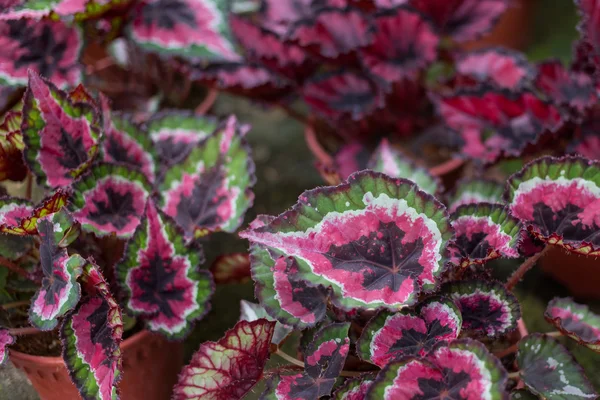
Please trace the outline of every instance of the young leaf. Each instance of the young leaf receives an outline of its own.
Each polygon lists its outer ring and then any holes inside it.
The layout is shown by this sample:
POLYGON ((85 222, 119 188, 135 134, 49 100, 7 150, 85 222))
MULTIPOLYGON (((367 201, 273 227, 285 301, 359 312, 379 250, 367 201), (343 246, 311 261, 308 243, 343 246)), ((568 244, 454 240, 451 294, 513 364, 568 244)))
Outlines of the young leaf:
POLYGON ((504 186, 500 183, 496 181, 478 178, 474 179, 464 179, 459 181, 455 187, 448 200, 448 208, 451 213, 455 212, 457 208, 463 205, 477 203, 497 203, 501 201, 504 190, 504 186))
POLYGON ((252 204, 254 196, 251 187, 255 184, 254 164, 250 156, 250 149, 243 136, 244 132, 233 116, 210 136, 194 149, 183 163, 168 170, 160 187, 162 196, 161 203, 163 211, 177 222, 184 230, 187 238, 197 238, 209 231, 217 231, 234 232, 242 222, 244 214, 252 204))
POLYGON ((372 43, 360 50, 361 60, 367 70, 387 83, 398 81, 407 78, 415 78, 417 74, 434 61, 437 55, 437 49, 439 42, 439 37, 430 23, 423 15, 411 9, 399 7, 380 11, 374 17, 376 29, 372 43))
POLYGON ((508 208, 501 204, 481 203, 460 206, 451 216, 453 227, 455 231, 455 236, 448 246, 451 255, 450 262, 456 266, 463 268, 475 265, 482 265, 493 259, 501 257, 508 258, 519 258, 518 248, 521 229, 519 220, 510 215, 508 208))
POLYGON ((305 371, 294 375, 285 375, 275 376, 268 381, 266 389, 261 398, 267 399, 288 400, 301 398, 306 399, 317 399, 321 397, 330 395, 335 382, 342 370, 350 347, 350 342, 348 335, 349 323, 334 323, 324 327, 316 333, 314 339, 308 347, 304 355, 305 371))
POLYGON ((123 115, 117 114, 113 114, 104 118, 111 118, 106 122, 107 127, 103 144, 103 162, 121 164, 140 170, 150 183, 154 182, 157 168, 156 163, 156 156, 153 148, 153 144, 148 135, 123 115))
POLYGON ((63 358, 73 382, 77 387, 83 399, 106 400, 113 400, 118 399, 117 383, 120 379, 122 356, 120 346, 123 330, 122 316, 118 305, 110 293, 106 282, 93 263, 89 263, 84 267, 83 282, 91 288, 93 293, 83 299, 75 309, 67 315, 63 323, 60 334, 63 344, 63 358))
POLYGON ((28 170, 23 161, 22 151, 24 150, 24 144, 21 132, 21 127, 22 113, 18 112, 9 111, 4 116, 0 126, 0 181, 8 180, 17 181, 22 181, 27 176, 28 170))
POLYGON ((145 129, 152 140, 158 156, 161 166, 171 166, 181 163, 189 154, 195 146, 214 132, 218 125, 217 121, 214 118, 194 115, 195 114, 179 111, 166 111, 153 116, 146 124, 145 129))
POLYGON ((359 120, 372 113, 384 105, 384 96, 382 91, 372 82, 362 75, 349 71, 340 71, 321 75, 305 83, 302 92, 305 101, 315 113, 334 121, 349 118, 355 121, 359 120))
POLYGON ((380 367, 409 356, 424 357, 440 343, 447 342, 457 339, 461 329, 462 322, 461 313, 452 301, 435 298, 420 305, 417 312, 401 312, 397 313, 383 312, 371 319, 365 327, 357 343, 357 352, 359 357, 380 367))
POLYGON ((498 48, 488 48, 479 50, 461 55, 456 62, 456 70, 459 75, 466 76, 473 78, 478 82, 487 83, 491 83, 498 87, 512 90, 516 90, 525 86, 532 79, 534 72, 523 53, 500 47, 498 48))
POLYGON ((0 365, 2 365, 8 358, 7 346, 13 344, 15 341, 14 337, 10 334, 8 329, 0 328, 0 365))
POLYGON ((489 353, 483 344, 469 339, 453 341, 449 346, 440 346, 426 359, 408 359, 388 364, 379 374, 367 393, 366 400, 396 400, 450 398, 457 399, 482 399, 501 400, 509 398, 505 390, 508 375, 499 360, 489 353))
POLYGON ((216 284, 240 283, 247 282, 250 278, 250 261, 248 253, 232 253, 230 254, 225 254, 218 257, 213 263, 210 268, 216 284))
POLYGON ((372 171, 362 171, 351 176, 346 182, 334 187, 319 188, 303 193, 294 207, 263 226, 243 231, 240 236, 248 239, 271 257, 272 262, 285 262, 277 258, 284 256, 293 258, 300 278, 312 286, 320 285, 332 288, 332 299, 337 306, 345 310, 357 308, 375 309, 384 307, 393 310, 416 303, 418 294, 433 290, 443 269, 442 255, 452 231, 444 206, 431 196, 421 191, 410 181, 392 178, 372 171))
POLYGON ((359 378, 347 379, 342 386, 335 391, 333 396, 333 400, 365 400, 367 391, 373 383, 373 379, 368 375, 363 378, 359 378))
POLYGON ((442 35, 452 37, 455 41, 462 42, 473 40, 486 33, 493 27, 498 19, 509 8, 509 1, 505 0, 449 0, 445 1, 425 0, 412 0, 411 5, 427 16, 433 21, 435 26, 442 35))
POLYGON ((544 102, 532 93, 525 91, 515 93, 482 87, 476 90, 463 90, 440 99, 438 105, 440 114, 449 128, 457 132, 464 142, 462 153, 467 157, 483 163, 492 163, 503 156, 518 157, 530 146, 537 144, 541 137, 548 133, 556 132, 562 125, 564 121, 559 109, 549 103, 544 102))
POLYGON ((39 218, 55 213, 62 209, 67 204, 68 194, 62 190, 57 190, 56 192, 36 206, 34 206, 27 200, 12 198, 0 198, 0 232, 16 235, 33 235, 37 234, 37 222, 39 218))
POLYGON ((505 196, 509 200, 511 213, 521 221, 535 237, 547 243, 562 247, 572 252, 588 255, 600 255, 600 167, 600 162, 588 160, 584 158, 567 156, 561 158, 543 157, 528 164, 518 173, 509 178, 505 196))
POLYGON ((373 154, 368 164, 369 169, 383 173, 394 178, 404 178, 414 182, 425 192, 433 195, 442 189, 442 185, 440 180, 430 174, 426 169, 418 167, 398 150, 391 146, 387 138, 383 138, 373 154))
POLYGON ((498 282, 470 281, 458 281, 445 284, 442 293, 452 299, 462 314, 462 330, 473 335, 495 337, 507 334, 516 328, 518 320, 521 316, 520 304, 514 295, 506 290, 502 284, 498 282))
POLYGON ((139 172, 120 165, 97 164, 84 176, 73 184, 74 194, 70 208, 74 217, 81 225, 83 230, 87 232, 92 232, 100 236, 115 234, 120 238, 129 238, 134 232, 141 220, 151 188, 145 177, 139 172))
POLYGON ((79 61, 83 45, 82 31, 75 25, 70 26, 63 22, 46 19, 38 21, 31 19, 19 19, 3 21, 0 13, 0 47, 3 51, 0 55, 0 85, 23 86, 28 83, 28 70, 32 70, 52 81, 54 85, 62 88, 76 85, 82 79, 82 65, 79 61))
MULTIPOLYGON (((270 321, 276 321, 271 317, 270 317, 263 307, 258 304, 252 303, 245 300, 240 300, 240 321, 244 320, 250 322, 260 319, 266 319, 270 321)), ((279 322, 276 322, 271 342, 276 345, 280 345, 287 336, 293 331, 292 327, 283 324, 279 322)))
POLYGON ((142 317, 151 331, 159 332, 171 339, 183 339, 193 326, 193 322, 203 317, 210 309, 209 300, 214 290, 214 284, 210 273, 199 269, 203 256, 200 249, 185 246, 183 234, 172 220, 157 209, 152 200, 148 200, 145 215, 129 242, 123 258, 116 266, 118 280, 125 295, 125 304, 129 312, 142 317))
POLYGON ((173 400, 181 400, 207 398, 220 399, 241 399, 261 378, 263 374, 263 369, 269 357, 269 350, 276 323, 263 318, 252 322, 240 321, 217 342, 206 342, 202 344, 189 363, 180 373, 178 382, 174 389, 173 400))
POLYGON ((85 261, 80 255, 76 254, 69 256, 66 249, 59 246, 59 242, 63 235, 61 225, 53 223, 52 216, 40 218, 37 222, 37 228, 41 241, 39 252, 41 267, 44 277, 40 288, 33 297, 29 311, 29 319, 32 325, 42 330, 52 330, 57 326, 59 318, 75 307, 79 301, 81 294, 80 284, 76 281, 82 272, 85 261))
POLYGON ((545 318, 563 333, 583 345, 597 352, 600 352, 600 316, 592 312, 587 305, 575 303, 571 298, 555 298, 549 303, 545 313, 545 318))
POLYGON ((52 83, 42 78, 34 72, 30 72, 28 87, 24 98, 22 132, 24 137, 25 147, 24 157, 30 169, 37 177, 39 183, 53 187, 69 185, 73 180, 84 172, 93 161, 99 150, 99 142, 102 131, 101 121, 97 111, 91 103, 74 102, 66 92, 60 90, 52 83))
POLYGON ((531 334, 520 341, 517 356, 517 362, 520 368, 520 378, 532 392, 543 398, 551 400, 597 399, 598 394, 585 375, 583 369, 564 346, 554 339, 541 334, 531 334))
POLYGON ((234 60, 239 58, 229 40, 228 26, 223 15, 227 10, 227 2, 220 0, 148 0, 142 4, 140 8, 127 28, 128 37, 143 49, 148 51, 194 58, 217 60, 227 59, 234 60))

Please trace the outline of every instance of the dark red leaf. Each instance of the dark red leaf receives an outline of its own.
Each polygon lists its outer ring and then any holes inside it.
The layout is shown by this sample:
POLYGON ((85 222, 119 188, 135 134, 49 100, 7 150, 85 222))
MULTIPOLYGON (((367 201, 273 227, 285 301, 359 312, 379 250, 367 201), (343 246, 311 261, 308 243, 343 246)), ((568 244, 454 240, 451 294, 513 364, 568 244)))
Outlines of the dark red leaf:
POLYGON ((534 73, 525 56, 521 53, 516 51, 503 48, 488 48, 469 53, 466 53, 459 57, 456 63, 456 69, 458 74, 473 78, 477 81, 482 83, 489 82, 501 88, 515 90, 521 88, 533 77, 534 73))
POLYGON ((598 100, 593 79, 585 73, 568 71, 559 61, 548 61, 539 65, 535 84, 550 100, 559 105, 573 108, 576 112, 581 113, 586 109, 595 104, 598 100))

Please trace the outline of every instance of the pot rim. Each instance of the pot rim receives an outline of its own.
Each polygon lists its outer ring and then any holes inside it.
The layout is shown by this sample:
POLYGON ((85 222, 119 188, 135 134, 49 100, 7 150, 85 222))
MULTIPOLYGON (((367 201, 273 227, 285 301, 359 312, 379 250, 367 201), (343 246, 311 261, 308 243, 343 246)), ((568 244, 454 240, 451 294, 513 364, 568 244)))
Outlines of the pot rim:
MULTIPOLYGON (((41 356, 28 354, 9 348, 9 357, 11 358, 15 357, 20 361, 51 366, 57 366, 64 365, 64 359, 60 356, 41 356)), ((122 350, 132 347, 149 336, 153 335, 155 334, 146 329, 143 329, 123 341, 120 346, 122 350)))

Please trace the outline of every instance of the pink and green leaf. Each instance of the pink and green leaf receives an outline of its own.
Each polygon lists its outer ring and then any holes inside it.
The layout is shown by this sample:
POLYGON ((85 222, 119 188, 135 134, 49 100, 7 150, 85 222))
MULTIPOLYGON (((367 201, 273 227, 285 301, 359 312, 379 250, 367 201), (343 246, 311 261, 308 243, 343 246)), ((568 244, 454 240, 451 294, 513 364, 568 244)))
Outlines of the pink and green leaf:
POLYGON ((179 226, 183 228, 188 239, 198 238, 209 232, 217 231, 234 232, 242 223, 245 212, 252 204, 254 195, 251 189, 255 182, 254 165, 250 155, 250 149, 244 137, 245 131, 232 116, 211 135, 196 147, 192 151, 182 164, 174 166, 166 172, 164 180, 160 185, 162 210, 176 221, 179 226))
POLYGON ((369 375, 363 377, 347 379, 342 386, 341 386, 334 392, 333 396, 333 400, 365 400, 367 392, 373 382, 373 378, 369 375))
POLYGON ((88 169, 99 151, 99 142, 102 131, 101 120, 97 110, 91 103, 74 102, 66 92, 60 90, 52 83, 31 71, 29 79, 29 84, 24 98, 22 132, 25 140, 24 158, 30 169, 37 177, 39 183, 52 187, 66 186, 88 169))
POLYGON ((490 354, 483 344, 469 339, 453 341, 449 346, 440 346, 426 359, 412 358, 390 363, 381 371, 367 392, 366 400, 396 400, 450 398, 504 400, 509 399, 505 389, 507 374, 500 361, 490 354))
POLYGON ((491 180, 479 178, 473 179, 464 179, 459 181, 450 195, 447 203, 450 212, 455 212, 458 207, 462 205, 477 203, 496 203, 501 202, 504 191, 504 186, 499 182, 491 180))
POLYGON ((585 399, 596 399, 598 394, 586 376, 582 368, 565 347, 556 340, 541 334, 531 334, 520 341, 516 359, 520 369, 520 378, 530 391, 542 398, 562 400, 585 399))
POLYGON ((69 197, 68 193, 62 190, 57 190, 56 192, 35 206, 27 200, 12 198, 8 198, 0 199, 0 232, 5 233, 22 236, 27 235, 34 235, 38 233, 36 224, 38 219, 57 212, 63 208, 67 203, 69 197))
POLYGON ((251 276, 250 267, 250 258, 248 253, 232 253, 219 256, 213 263, 210 268, 216 284, 243 283, 249 281, 251 276))
POLYGON ((21 129, 22 112, 9 111, 4 115, 0 124, 0 181, 8 180, 17 181, 22 181, 26 177, 28 170, 23 161, 22 151, 24 150, 24 144, 21 129))
POLYGON ((274 345, 279 345, 287 338, 289 334, 293 332, 293 327, 285 325, 277 321, 270 316, 260 304, 256 304, 245 300, 240 300, 240 321, 243 320, 250 322, 260 319, 266 319, 270 321, 275 321, 276 323, 271 341, 274 345))
POLYGON ((581 344, 597 352, 600 352, 600 316, 592 312, 587 305, 575 303, 572 298, 555 298, 549 303, 545 313, 546 320, 552 324, 564 334, 581 344))
MULTIPOLYGON (((277 262, 283 262, 288 258, 294 259, 299 278, 305 280, 309 286, 332 287, 332 300, 336 306, 348 311, 357 308, 371 309, 386 308, 394 310, 415 304, 420 293, 433 291, 443 270, 443 252, 452 232, 445 207, 431 196, 421 191, 410 181, 392 178, 372 171, 363 171, 353 175, 341 185, 314 189, 303 193, 295 206, 263 226, 249 229, 239 234, 258 247, 263 256, 259 263, 253 262, 253 268, 269 259, 269 268, 277 262)), ((271 269, 264 269, 263 276, 273 275, 271 269)))
POLYGON ((317 399, 321 397, 330 395, 334 385, 342 370, 350 348, 350 341, 348 337, 349 323, 334 323, 321 328, 315 335, 313 340, 305 351, 304 357, 305 371, 294 375, 285 375, 275 376, 268 381, 266 389, 261 398, 282 400, 303 399, 317 399))
POLYGON ((2 20, 0 13, 0 46, 3 50, 0 56, 0 85, 17 86, 25 86, 28 82, 28 69, 51 80, 53 84, 61 88, 77 85, 82 78, 82 67, 80 63, 80 57, 83 45, 83 39, 81 31, 76 25, 70 26, 63 22, 46 19, 39 21, 28 19, 2 20))
POLYGON ((215 399, 242 399, 263 376, 263 369, 269 357, 269 352, 271 341, 276 324, 263 318, 252 322, 240 321, 217 342, 206 342, 202 344, 189 363, 180 373, 178 382, 174 389, 173 400, 180 400, 208 398, 215 399))
POLYGON ((506 194, 511 213, 521 221, 535 237, 547 243, 561 247, 571 252, 587 255, 600 255, 600 162, 578 157, 567 156, 562 158, 544 157, 531 162, 509 179, 506 194))
POLYGON ((224 15, 227 11, 228 2, 221 0, 149 0, 138 6, 140 7, 127 28, 128 37, 144 50, 161 54, 176 55, 191 58, 197 58, 213 60, 235 60, 239 58, 234 49, 229 39, 229 29, 224 15))
POLYGON ((401 312, 397 313, 383 312, 371 319, 365 327, 357 343, 357 353, 363 360, 368 361, 382 368, 391 362, 408 357, 424 357, 440 343, 450 342, 458 338, 461 330, 462 320, 460 311, 453 302, 439 298, 435 298, 420 305, 417 312, 401 312))
POLYGON ((456 281, 444 285, 443 294, 453 300, 460 311, 462 316, 462 330, 476 336, 498 337, 511 332, 517 327, 517 322, 521 316, 520 304, 514 295, 503 287, 505 286, 498 282, 473 281, 456 281))
POLYGON ((152 200, 148 200, 145 215, 128 244, 124 257, 116 266, 118 281, 125 295, 125 304, 128 311, 146 321, 149 330, 158 332, 172 339, 184 338, 192 328, 195 321, 201 319, 210 309, 209 301, 214 291, 214 283, 209 272, 199 268, 204 259, 201 250, 192 246, 186 247, 183 234, 174 221, 156 208, 152 200))
POLYGON ((14 4, 9 8, 0 13, 0 20, 16 20, 24 18, 35 20, 40 20, 46 17, 50 17, 55 20, 62 18, 66 19, 73 18, 77 20, 81 20, 97 16, 107 11, 116 5, 126 4, 130 0, 23 0, 15 0, 14 4))
POLYGON ((8 329, 0 328, 0 366, 8 359, 8 355, 7 346, 15 343, 14 337, 10 334, 8 329))
POLYGON ((519 52, 500 47, 498 48, 488 48, 466 53, 460 56, 456 63, 456 71, 461 76, 466 76, 474 79, 478 82, 485 83, 490 83, 498 87, 513 90, 518 90, 526 85, 532 80, 534 73, 533 69, 523 54, 519 52))
POLYGON ((65 248, 58 245, 64 236, 60 224, 53 221, 51 216, 40 218, 37 222, 37 228, 41 241, 39 250, 41 267, 44 276, 40 288, 33 297, 29 310, 29 319, 32 325, 42 330, 51 330, 57 326, 59 318, 74 308, 80 300, 81 292, 80 284, 76 281, 82 272, 85 261, 80 255, 76 254, 69 256, 65 248))
POLYGON ((83 230, 87 232, 92 232, 100 236, 115 234, 120 238, 128 238, 132 236, 143 216, 147 199, 152 189, 146 178, 139 172, 121 165, 97 164, 88 173, 73 184, 74 193, 70 207, 73 217, 80 223, 83 230))
POLYGON ((500 257, 507 258, 516 258, 520 256, 518 250, 521 228, 520 221, 512 216, 504 205, 497 203, 475 203, 458 207, 452 215, 452 225, 455 231, 455 236, 448 246, 450 253, 450 261, 453 265, 463 268, 479 265, 483 265, 492 260, 500 257))

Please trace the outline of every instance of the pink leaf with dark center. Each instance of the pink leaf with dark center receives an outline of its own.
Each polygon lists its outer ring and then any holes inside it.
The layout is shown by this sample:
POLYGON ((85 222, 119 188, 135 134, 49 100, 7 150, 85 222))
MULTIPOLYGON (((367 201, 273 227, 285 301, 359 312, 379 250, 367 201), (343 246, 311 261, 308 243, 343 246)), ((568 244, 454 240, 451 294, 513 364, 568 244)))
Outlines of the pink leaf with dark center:
POLYGON ((6 21, 0 20, 0 47, 3 51, 0 55, 0 84, 5 84, 10 86, 21 85, 27 85, 29 69, 49 79, 58 87, 75 86, 81 79, 82 72, 79 59, 83 43, 81 31, 76 27, 71 27, 60 21, 55 21, 47 19, 37 21, 30 19, 17 19, 6 21))
POLYGON ((420 14, 409 9, 397 8, 379 12, 375 18, 376 31, 372 43, 360 51, 363 63, 368 71, 388 83, 394 82, 406 78, 413 78, 436 58, 439 39, 430 23, 420 14))
POLYGON ((512 176, 508 182, 506 196, 510 203, 510 209, 513 215, 522 221, 533 235, 544 242, 560 246, 570 251, 588 255, 600 255, 600 163, 582 158, 569 156, 561 158, 544 157, 527 164, 520 172, 512 176))
POLYGON ((448 0, 443 2, 435 0, 412 0, 410 4, 417 9, 433 20, 436 27, 441 34, 450 36, 456 41, 461 42, 473 40, 486 33, 493 27, 498 19, 509 8, 509 2, 506 0, 448 0))
POLYGON ((204 257, 199 249, 185 246, 182 232, 178 229, 173 221, 157 209, 151 199, 146 206, 145 218, 141 222, 128 245, 124 257, 116 266, 119 282, 125 293, 126 306, 130 312, 146 321, 150 330, 162 333, 170 338, 183 338, 193 326, 193 322, 203 317, 210 308, 208 302, 214 290, 214 285, 209 272, 198 270, 204 257))
POLYGON ((210 270, 217 284, 244 283, 250 279, 250 259, 248 253, 232 253, 219 256, 213 263, 210 268, 210 270))
POLYGON ((440 343, 457 339, 461 329, 462 321, 459 309, 451 301, 435 298, 420 305, 417 312, 401 312, 393 314, 388 312, 381 313, 371 319, 364 329, 360 338, 357 343, 357 352, 361 358, 382 368, 389 363, 409 356, 424 357, 440 343))
POLYGON ((456 61, 456 69, 458 74, 468 76, 474 78, 480 82, 490 82, 499 87, 514 90, 521 88, 533 77, 534 73, 526 58, 523 54, 516 51, 503 48, 490 48, 464 54, 456 61))
POLYGON ((1 365, 8 359, 8 355, 7 346, 13 344, 15 341, 14 337, 9 333, 8 329, 0 328, 0 365, 1 365))
POLYGON ((348 118, 357 121, 371 114, 384 105, 384 95, 377 85, 363 76, 352 72, 343 72, 340 71, 323 75, 306 83, 302 90, 304 101, 311 107, 313 111, 331 120, 338 120, 348 118))
POLYGON ((439 102, 439 111, 448 127, 458 132, 464 143, 461 153, 470 158, 486 163, 491 163, 503 156, 516 157, 521 155, 528 147, 537 144, 541 137, 548 133, 557 131, 563 124, 563 118, 559 110, 554 106, 543 101, 530 92, 511 93, 507 92, 490 90, 484 88, 475 92, 463 91, 450 96, 441 98, 439 102))
POLYGON ((588 306, 576 303, 570 298, 555 298, 549 303, 545 312, 545 319, 552 324, 562 332, 579 343, 597 352, 600 352, 600 316, 592 312, 588 306))
POLYGON ((548 61, 539 65, 535 84, 550 100, 559 105, 571 107, 578 113, 582 113, 588 108, 594 105, 598 100, 593 79, 588 75, 584 73, 568 71, 560 61, 548 61))
POLYGON ((26 145, 25 154, 25 159, 33 173, 38 177, 38 181, 52 187, 65 186, 69 184, 87 168, 94 159, 99 149, 99 141, 102 130, 100 116, 92 104, 80 102, 74 103, 66 93, 60 90, 50 82, 31 71, 28 88, 24 98, 22 129, 26 145))
POLYGON ((252 322, 240 321, 217 342, 207 342, 203 343, 179 376, 179 380, 174 389, 173 400, 179 400, 207 398, 229 400, 241 399, 263 377, 263 369, 269 357, 269 350, 276 323, 263 318, 252 322))

